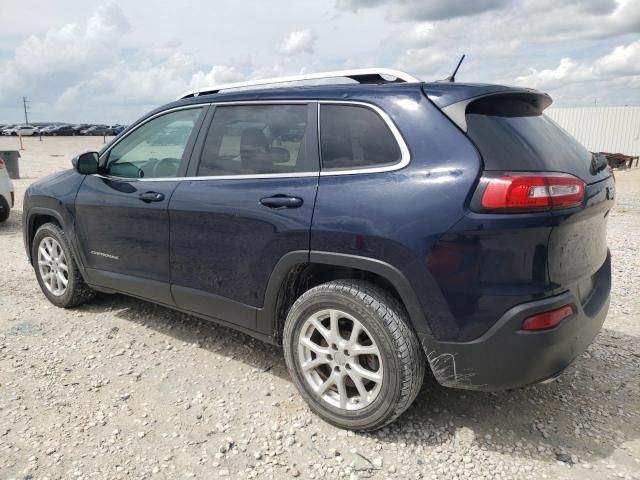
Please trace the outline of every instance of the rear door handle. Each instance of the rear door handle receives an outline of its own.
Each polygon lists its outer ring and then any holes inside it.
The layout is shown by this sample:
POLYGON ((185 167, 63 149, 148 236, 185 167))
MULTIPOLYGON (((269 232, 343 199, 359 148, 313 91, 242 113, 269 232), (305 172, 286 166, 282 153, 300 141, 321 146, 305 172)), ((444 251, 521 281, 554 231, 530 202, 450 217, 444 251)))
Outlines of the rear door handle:
POLYGON ((150 192, 141 193, 138 198, 144 202, 147 203, 154 202, 158 202, 164 200, 164 194, 150 191, 150 192))
POLYGON ((260 204, 269 208, 275 209, 290 208, 298 208, 302 206, 304 202, 302 198, 287 195, 283 194, 278 194, 269 197, 265 197, 260 200, 260 204))

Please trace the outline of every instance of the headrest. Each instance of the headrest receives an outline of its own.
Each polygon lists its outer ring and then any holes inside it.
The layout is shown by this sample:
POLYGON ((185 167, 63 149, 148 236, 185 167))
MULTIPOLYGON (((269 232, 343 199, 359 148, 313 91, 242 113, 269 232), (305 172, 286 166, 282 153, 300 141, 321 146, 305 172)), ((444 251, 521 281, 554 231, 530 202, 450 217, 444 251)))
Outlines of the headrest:
POLYGON ((244 130, 241 135, 240 142, 240 157, 243 165, 250 168, 257 164, 272 163, 269 153, 269 143, 265 135, 261 129, 256 127, 251 127, 244 130))

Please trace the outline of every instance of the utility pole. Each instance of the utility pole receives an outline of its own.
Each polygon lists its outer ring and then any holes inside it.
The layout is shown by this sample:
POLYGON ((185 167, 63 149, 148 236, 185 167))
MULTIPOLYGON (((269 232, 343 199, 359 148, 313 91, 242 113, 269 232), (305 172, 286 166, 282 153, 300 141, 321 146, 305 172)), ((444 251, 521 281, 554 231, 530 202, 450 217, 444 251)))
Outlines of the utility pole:
POLYGON ((25 119, 25 124, 29 124, 28 118, 28 114, 31 113, 30 110, 30 105, 31 103, 27 98, 23 96, 22 98, 23 100, 23 104, 25 119))

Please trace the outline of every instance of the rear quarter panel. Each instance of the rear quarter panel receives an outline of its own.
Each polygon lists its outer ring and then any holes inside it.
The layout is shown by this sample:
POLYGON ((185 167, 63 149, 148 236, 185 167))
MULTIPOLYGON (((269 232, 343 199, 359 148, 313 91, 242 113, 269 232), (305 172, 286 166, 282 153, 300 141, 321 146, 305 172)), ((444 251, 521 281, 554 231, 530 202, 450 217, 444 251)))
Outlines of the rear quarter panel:
POLYGON ((452 322, 449 308, 438 283, 430 271, 429 262, 438 239, 465 214, 467 199, 477 180, 481 166, 477 150, 452 123, 417 89, 400 95, 372 98, 374 102, 389 114, 406 141, 411 157, 409 165, 403 169, 383 173, 321 176, 312 226, 311 250, 335 252, 374 258, 390 264, 400 270, 411 284, 433 330, 448 329, 452 322))
POLYGON ((579 208, 553 211, 554 226, 549 239, 549 255, 548 259, 550 280, 558 288, 592 276, 600 269, 605 262, 608 254, 606 232, 609 211, 613 208, 615 195, 615 183, 612 176, 605 180, 587 185, 585 192, 585 204, 579 208))

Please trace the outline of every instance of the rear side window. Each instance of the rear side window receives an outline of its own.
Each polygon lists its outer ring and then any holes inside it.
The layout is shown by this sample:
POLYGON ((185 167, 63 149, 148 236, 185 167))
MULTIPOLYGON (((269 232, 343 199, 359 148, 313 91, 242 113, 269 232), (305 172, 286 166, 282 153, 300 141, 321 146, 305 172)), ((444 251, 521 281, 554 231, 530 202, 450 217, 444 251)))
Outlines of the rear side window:
POLYGON ((384 121, 376 112, 369 108, 351 105, 328 105, 322 104, 320 110, 320 138, 322 170, 327 171, 359 169, 392 165, 398 163, 401 159, 401 151, 393 135, 384 121))
POLYGON ((246 105, 244 106, 221 106, 217 107, 206 139, 197 175, 202 176, 253 175, 260 174, 281 174, 318 171, 317 156, 307 154, 306 147, 307 121, 308 105, 246 105))

